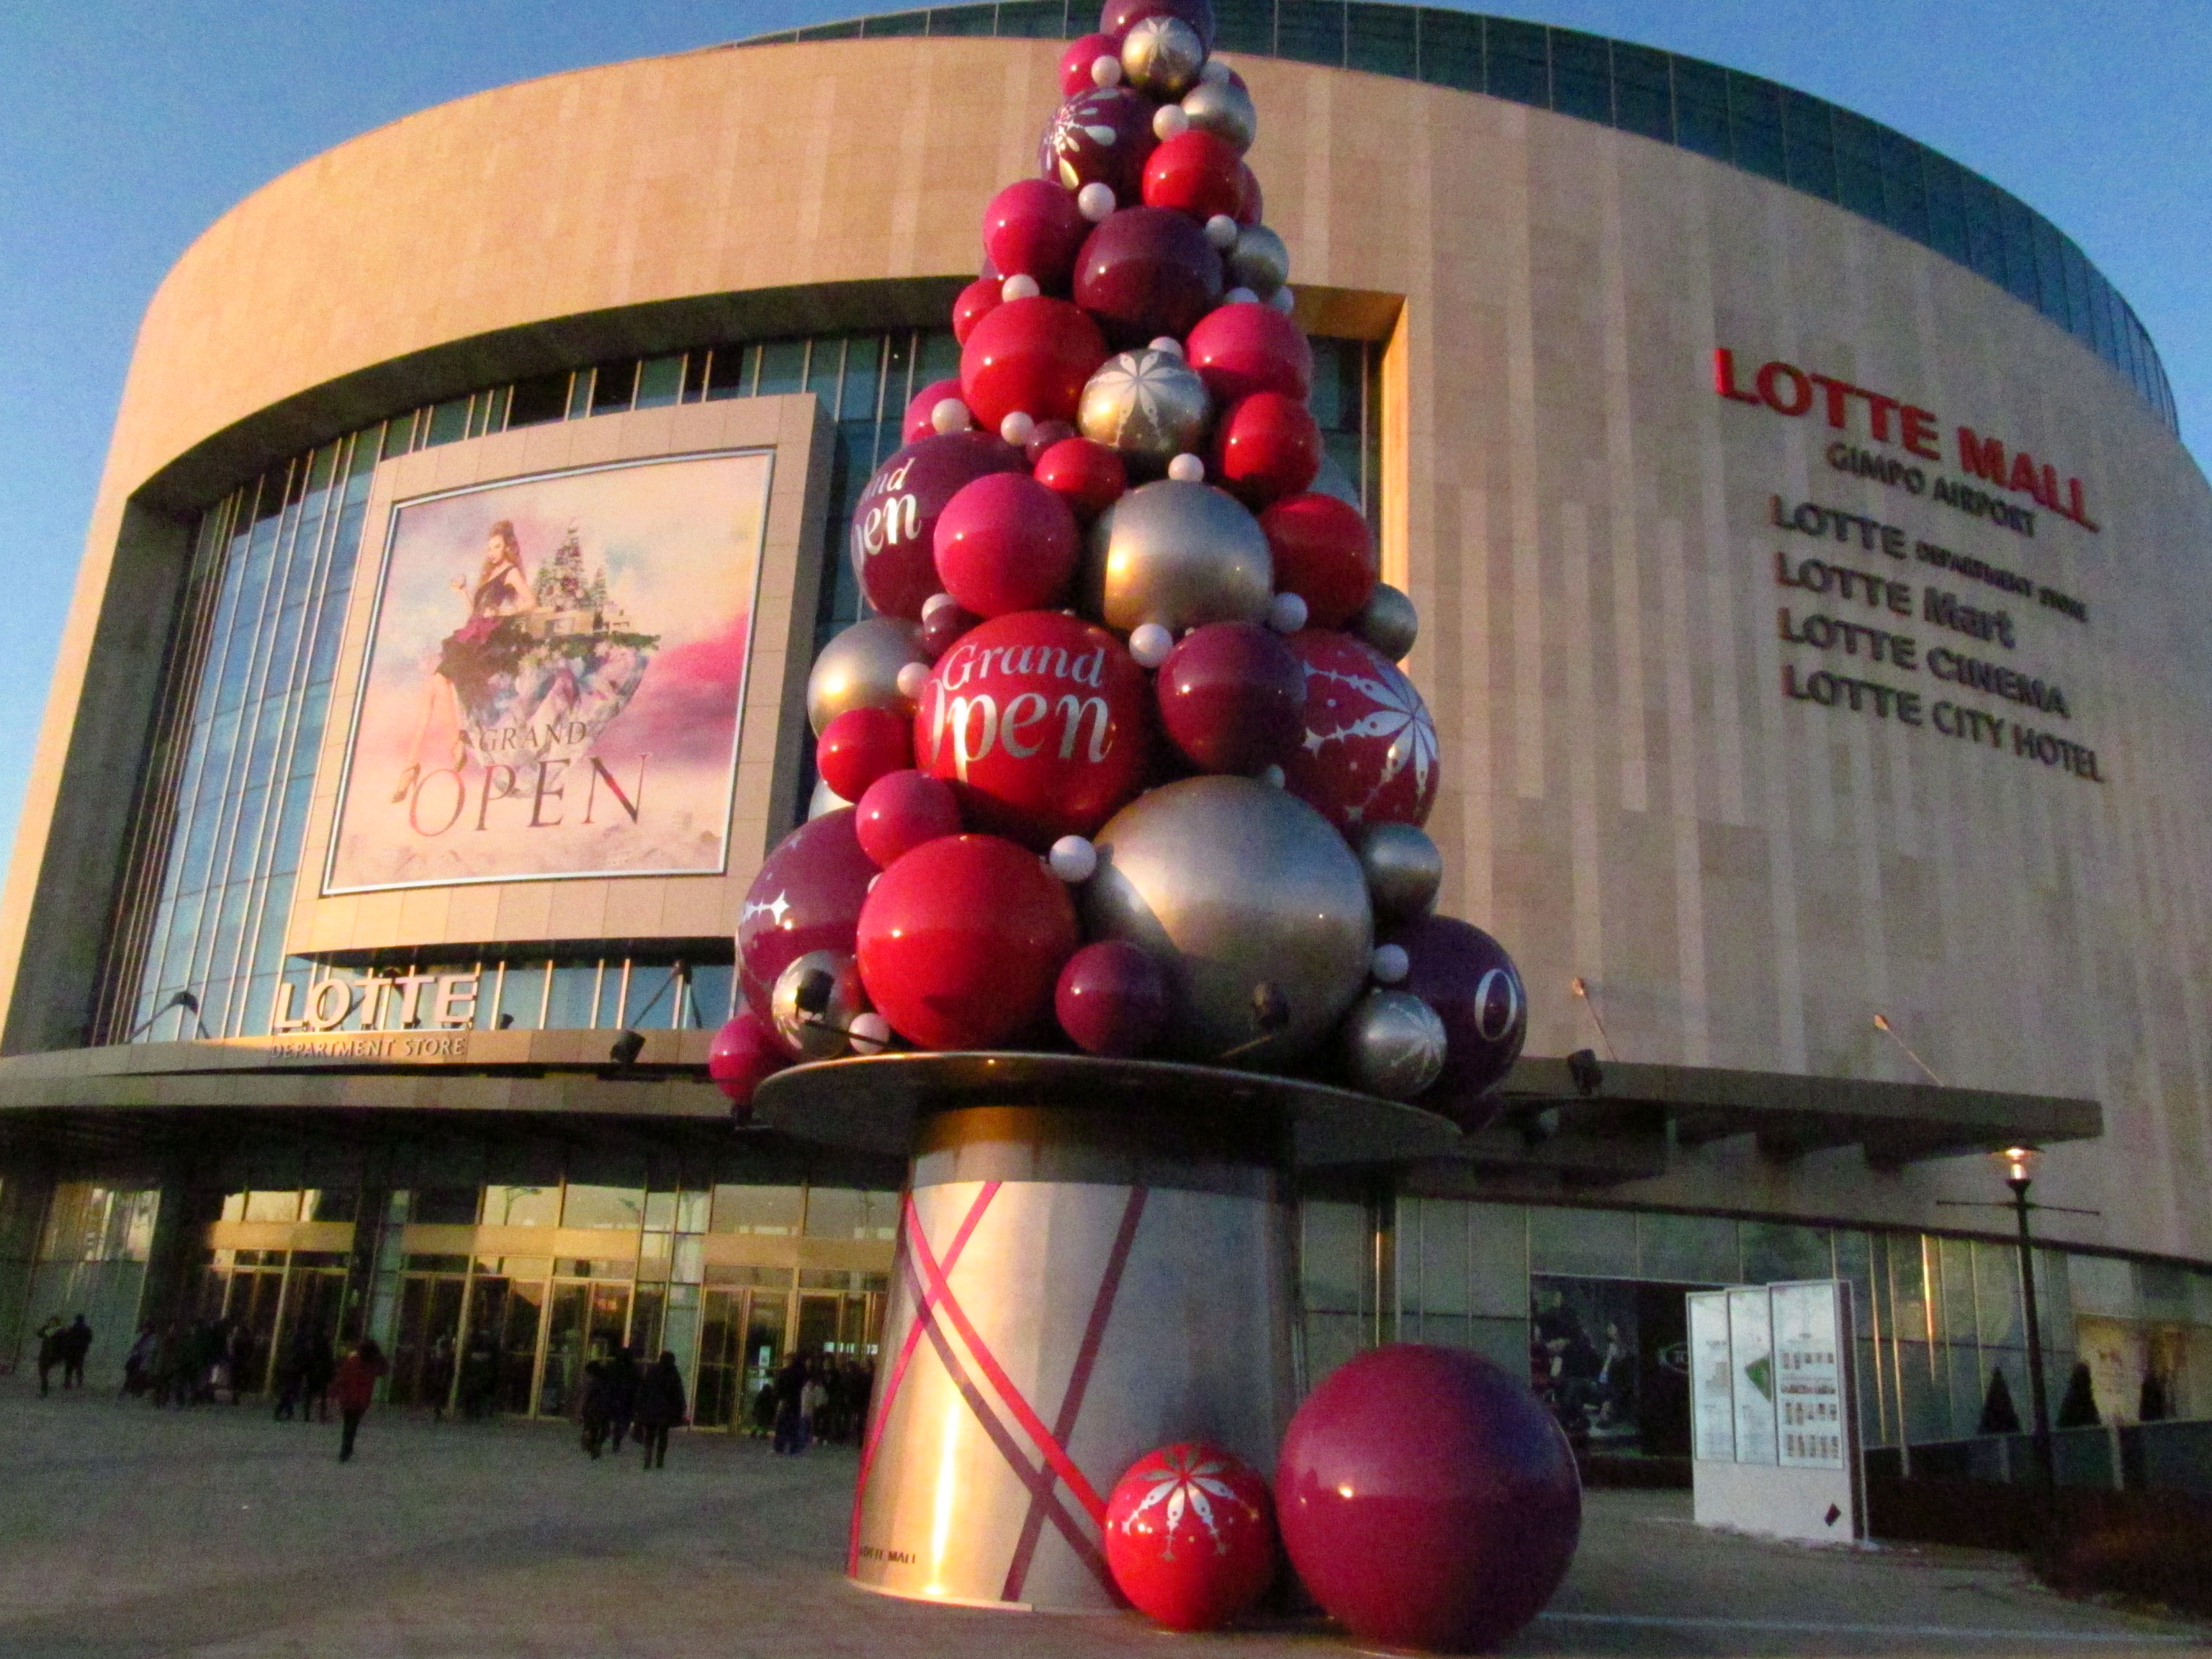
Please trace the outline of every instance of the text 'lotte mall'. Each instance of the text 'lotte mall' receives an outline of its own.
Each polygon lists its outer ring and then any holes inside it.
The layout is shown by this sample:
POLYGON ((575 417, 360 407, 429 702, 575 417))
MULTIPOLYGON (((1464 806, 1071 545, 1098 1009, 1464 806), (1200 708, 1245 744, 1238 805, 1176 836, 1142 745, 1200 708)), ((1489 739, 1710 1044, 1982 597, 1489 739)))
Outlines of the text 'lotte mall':
MULTIPOLYGON (((1253 154, 1317 362, 1312 410, 1422 628, 1406 664, 1437 725, 1444 908, 1505 941, 1528 986, 1529 1036, 1496 1121, 1440 1157, 1306 1178, 1295 1212, 1299 1382, 1381 1340, 1459 1344, 1524 1369, 1534 1334, 1632 1352, 1634 1380, 1578 1427, 1620 1452, 1685 1452, 1684 1289, 1835 1275, 1855 1284, 1865 1444, 1970 1435, 1993 1370, 2028 1397, 2016 1251, 1987 1151, 2038 1143, 2045 1240, 2037 1276, 2051 1375, 2086 1360, 2106 1421, 2136 1417, 2152 1379, 2179 1416, 2212 1403, 2212 508, 2151 342, 2121 295, 2035 210, 1905 136, 1784 86, 1648 48, 1492 16, 1360 0, 1216 0, 1219 40, 1265 116, 1253 154)), ((763 854, 806 815, 816 781, 804 690, 816 649, 862 610, 844 545, 852 507, 921 388, 957 371, 949 306, 975 275, 983 204, 1032 165, 1065 43, 1093 26, 1074 0, 1008 0, 891 15, 499 88, 406 118, 308 161, 240 203, 184 253, 147 311, 106 460, 0 915, 0 1364, 51 1315, 90 1318, 94 1379, 113 1376, 140 1320, 233 1316, 272 1347, 308 1326, 377 1335, 408 1401, 440 1336, 494 1345, 505 1410, 560 1415, 590 1354, 623 1340, 676 1352, 710 1425, 788 1352, 871 1352, 891 1274, 903 1164, 737 1126, 702 1066, 733 1000, 732 932, 763 854), (459 744, 471 633, 472 593, 498 560, 538 620, 518 660, 564 689, 509 725, 510 757, 459 744)))

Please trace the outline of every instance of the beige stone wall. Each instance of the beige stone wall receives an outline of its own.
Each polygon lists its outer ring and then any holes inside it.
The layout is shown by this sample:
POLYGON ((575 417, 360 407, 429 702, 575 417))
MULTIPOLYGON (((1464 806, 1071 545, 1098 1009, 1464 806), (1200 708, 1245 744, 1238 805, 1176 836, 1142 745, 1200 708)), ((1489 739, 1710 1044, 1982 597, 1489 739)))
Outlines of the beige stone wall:
MULTIPOLYGON (((2049 1196, 2105 1214, 2051 1219, 2055 1233, 2212 1260, 2206 964, 2212 500, 2189 458, 2111 369, 2046 321, 1968 271, 1850 214, 1683 151, 1511 104, 1373 76, 1247 60, 1264 128, 1253 159, 1310 297, 1391 318, 1389 548, 1425 616, 1413 665, 1443 732, 1446 787, 1431 824, 1453 867, 1447 904, 1501 933, 1527 969, 1538 1054, 1603 1044, 1566 982, 1586 979, 1621 1059, 1902 1079, 1911 1066, 1870 1024, 1878 1009, 1947 1079, 1982 1087, 2098 1097, 2108 1135, 2051 1158, 2049 1196), (1780 675, 1825 665, 1777 635, 1771 495, 1869 514, 2085 599, 2087 626, 1954 580, 1943 586, 2014 611, 2020 664, 2064 685, 2103 784, 1893 723, 1786 700, 1780 675), (1824 466, 1825 428, 1716 398, 1709 357, 1717 343, 1839 375, 1937 410, 1946 457, 1963 422, 2078 474, 2104 530, 2094 537, 2046 515, 2033 542, 1824 466)), ((720 50, 557 76, 426 112, 320 156, 240 205, 185 255, 150 307, 118 423, 0 930, 19 933, 45 864, 63 759, 100 711, 76 700, 127 499, 177 456, 274 402, 391 359, 550 318, 726 290, 956 274, 974 269, 976 211, 995 185, 1023 172, 1049 104, 1056 43, 893 40, 720 50)), ((1961 1164, 1876 1176, 1847 1152, 1778 1166, 1726 1144, 1627 1196, 1729 1208, 1956 1225, 1936 1196, 1987 1197, 1988 1174, 1961 1164)), ((1935 573, 1862 553, 1844 562, 1923 585, 1935 573)), ((1941 696, 1926 673, 1867 676, 1941 696)))

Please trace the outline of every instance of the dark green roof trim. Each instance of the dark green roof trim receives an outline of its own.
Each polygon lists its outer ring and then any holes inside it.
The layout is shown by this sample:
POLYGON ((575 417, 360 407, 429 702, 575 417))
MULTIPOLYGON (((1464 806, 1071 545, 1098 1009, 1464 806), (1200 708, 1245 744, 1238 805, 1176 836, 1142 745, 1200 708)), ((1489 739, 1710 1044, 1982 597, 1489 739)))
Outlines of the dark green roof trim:
MULTIPOLYGON (((1512 100, 1675 144, 1848 209, 1929 247, 1994 283, 2078 338, 2128 380, 2169 430, 2179 431, 2173 397, 2154 344, 2130 306, 2068 236, 2010 193, 1901 133, 1827 102, 1753 76, 1651 48, 1517 20, 1373 0, 1214 0, 1219 49, 1382 74, 1512 100)), ((740 44, 885 37, 949 36, 1073 39, 1095 26, 1091 0, 1001 0, 858 18, 758 37, 740 44)))

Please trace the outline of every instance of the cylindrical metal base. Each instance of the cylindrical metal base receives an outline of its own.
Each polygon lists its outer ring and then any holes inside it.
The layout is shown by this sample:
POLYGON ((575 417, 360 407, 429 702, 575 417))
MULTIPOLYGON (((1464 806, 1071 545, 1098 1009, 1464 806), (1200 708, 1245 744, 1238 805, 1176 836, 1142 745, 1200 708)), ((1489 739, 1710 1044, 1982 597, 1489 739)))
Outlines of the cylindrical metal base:
POLYGON ((1099 1547, 1104 1502, 1121 1473, 1146 1450, 1178 1440, 1205 1439, 1270 1473, 1291 1395, 1285 1132, 1271 1115, 1193 1122, 1187 1114, 992 1107, 944 1112, 922 1119, 854 1514, 848 1571, 857 1583, 884 1593, 953 1602, 1062 1610, 1109 1610, 1119 1605, 1099 1547))

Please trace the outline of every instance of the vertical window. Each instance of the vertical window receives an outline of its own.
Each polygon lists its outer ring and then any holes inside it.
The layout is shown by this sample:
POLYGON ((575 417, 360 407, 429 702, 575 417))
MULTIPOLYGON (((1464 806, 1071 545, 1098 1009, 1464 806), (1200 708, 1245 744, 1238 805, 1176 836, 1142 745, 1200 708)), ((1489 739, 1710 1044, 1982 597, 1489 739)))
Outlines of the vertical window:
POLYGON ((1351 69, 1404 78, 1415 78, 1419 67, 1417 27, 1420 13, 1410 6, 1364 4, 1355 1, 1346 8, 1346 64, 1351 69))
POLYGON ((1340 67, 1345 63, 1346 7, 1343 0, 1276 0, 1277 55, 1287 59, 1340 67))
POLYGON ((1551 106, 1550 70, 1544 27, 1495 17, 1485 18, 1486 61, 1486 89, 1491 95, 1542 107, 1551 106))
POLYGON ((1481 18, 1457 11, 1424 7, 1419 19, 1420 71, 1422 78, 1433 83, 1468 91, 1482 91, 1486 82, 1481 18))
POLYGON ((1553 106, 1561 112, 1609 125, 1614 119, 1613 70, 1610 43, 1601 38, 1556 28, 1550 32, 1553 106))

